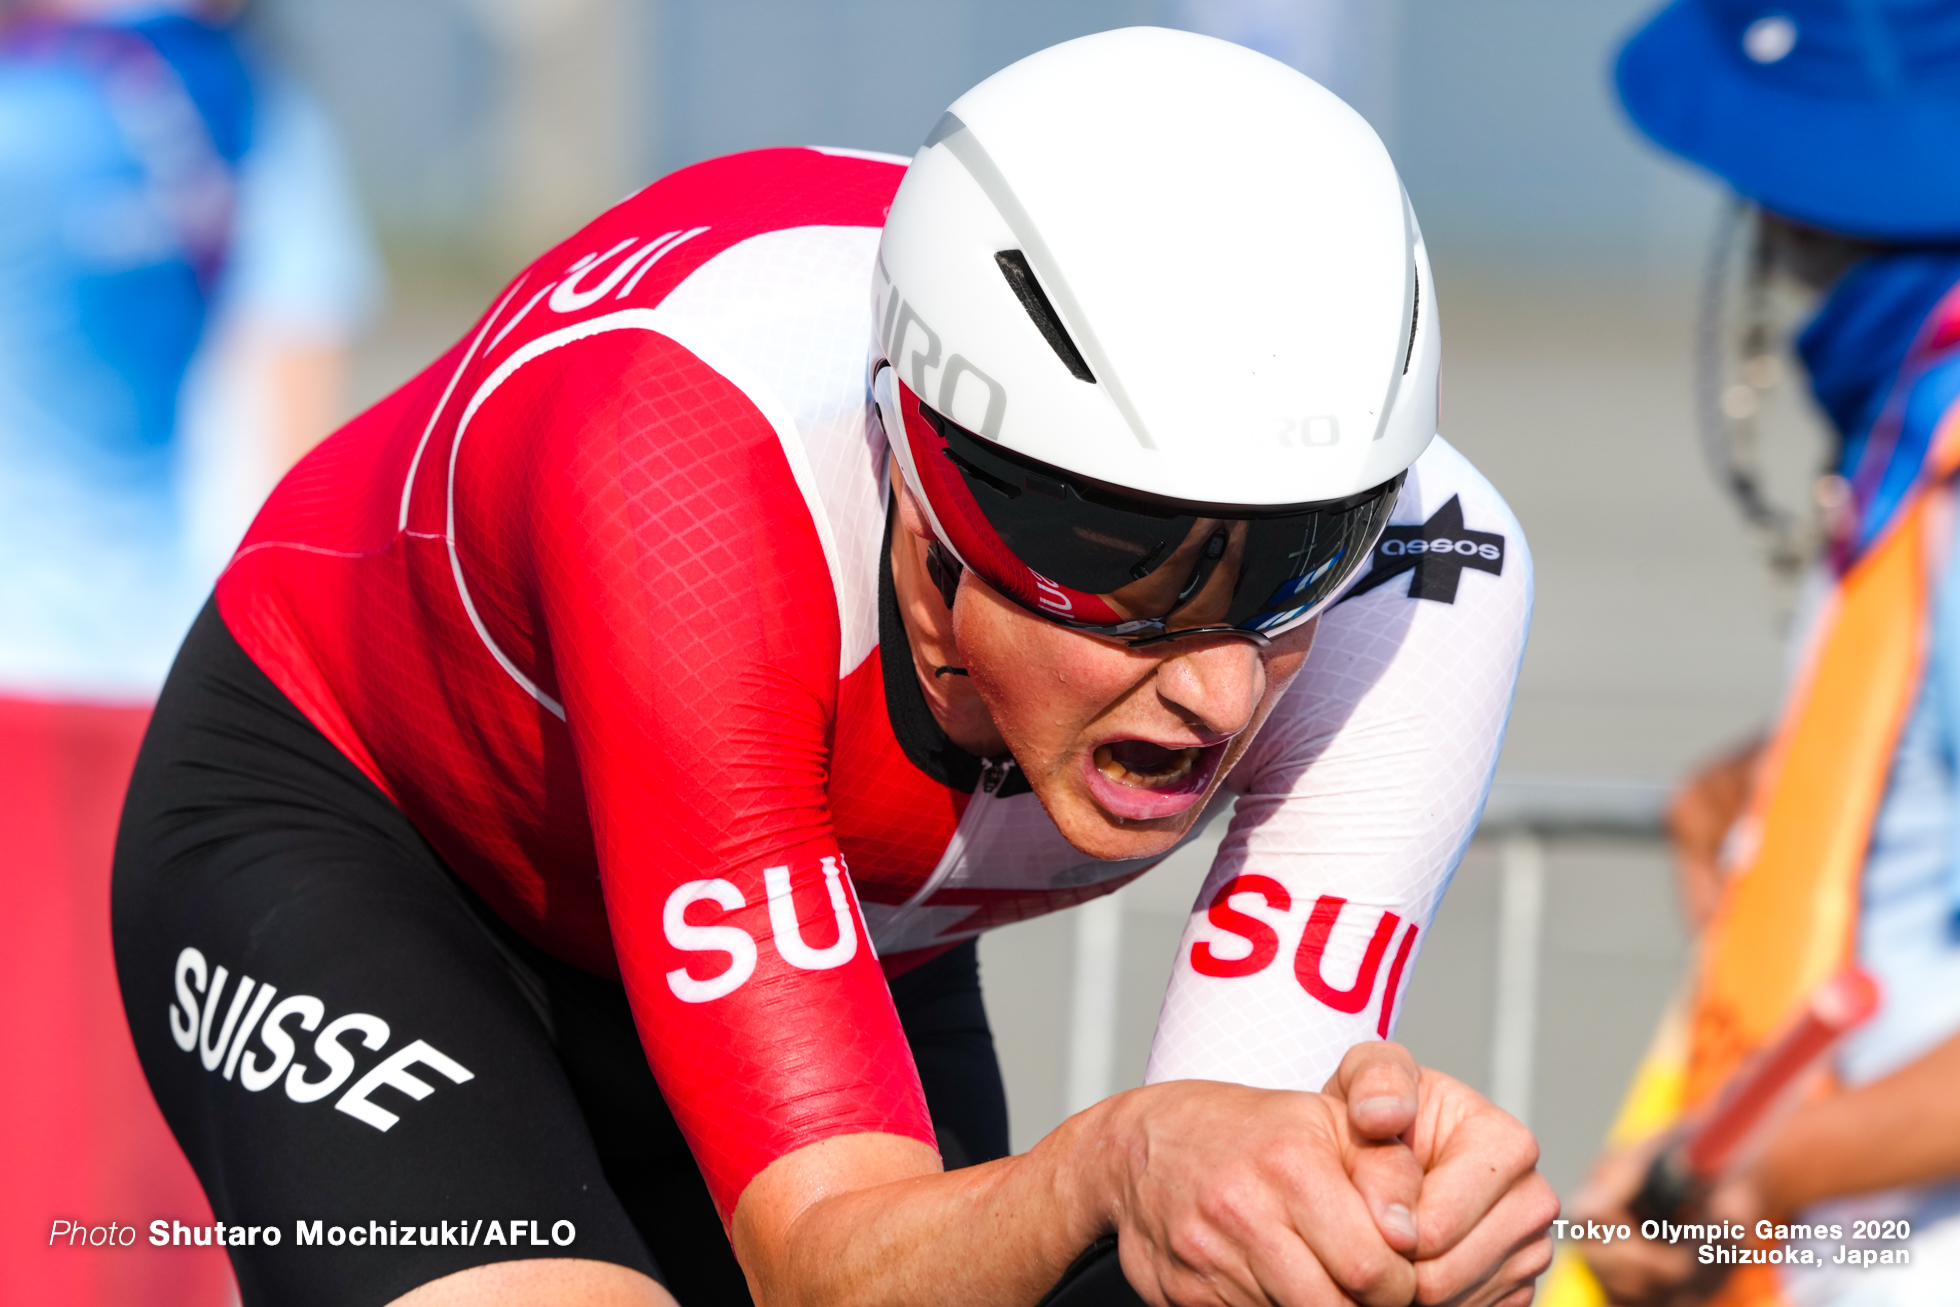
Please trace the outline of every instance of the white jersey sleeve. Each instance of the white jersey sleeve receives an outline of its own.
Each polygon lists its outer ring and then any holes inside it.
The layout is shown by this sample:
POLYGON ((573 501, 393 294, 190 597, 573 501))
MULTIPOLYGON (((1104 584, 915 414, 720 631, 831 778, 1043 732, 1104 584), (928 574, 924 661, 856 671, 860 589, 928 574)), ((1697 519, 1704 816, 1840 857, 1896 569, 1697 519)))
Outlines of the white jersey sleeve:
POLYGON ((1307 663, 1228 782, 1240 797, 1232 824, 1188 921, 1154 1038, 1145 1080, 1218 1079, 1272 1088, 1319 1089, 1352 1044, 1392 1034, 1399 1003, 1437 907, 1479 820, 1499 753, 1528 630, 1533 592, 1531 560, 1517 522, 1494 489, 1463 456, 1438 437, 1413 467, 1369 569, 1323 618, 1307 663))

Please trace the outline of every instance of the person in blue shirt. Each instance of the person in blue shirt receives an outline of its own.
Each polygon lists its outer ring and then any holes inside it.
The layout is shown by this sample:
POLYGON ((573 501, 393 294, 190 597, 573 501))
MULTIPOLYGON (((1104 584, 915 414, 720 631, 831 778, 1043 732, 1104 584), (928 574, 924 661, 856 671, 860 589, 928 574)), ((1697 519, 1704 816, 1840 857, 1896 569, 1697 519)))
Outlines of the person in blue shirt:
MULTIPOLYGON (((1960 176, 1952 146, 1960 136, 1960 4, 1936 0, 1678 0, 1629 40, 1617 64, 1618 88, 1633 123, 1661 146, 1708 169, 1757 209, 1758 275, 1786 277, 1818 293, 1821 304, 1793 345, 1838 442, 1823 485, 1831 510, 1815 593, 1840 594, 1898 525, 1924 508, 1931 553, 1912 611, 1924 667, 1903 685, 1884 775, 1854 880, 1856 930, 1849 957, 1881 982, 1881 1009, 1836 1052, 1837 1091, 1808 1100, 1774 1128, 1761 1150, 1718 1186, 1698 1219, 1771 1220, 1770 1246, 1806 1248, 1816 1257, 1734 1275, 1699 1263, 1695 1246, 1637 1239, 1585 1245, 1585 1257, 1610 1302, 1644 1304, 1723 1303, 1868 1304, 1951 1301, 1960 1276, 1960 805, 1960 569, 1953 529, 1954 422, 1960 419, 1960 176), (1778 1222, 1842 1230, 1819 1241, 1775 1237, 1778 1222), (1884 1255, 1875 1268, 1844 1255, 1846 1247, 1884 1255)), ((1751 864, 1768 828, 1732 830, 1751 786, 1773 792, 1776 764, 1752 749, 1692 780, 1675 812, 1689 908, 1732 930, 1716 903, 1751 864)), ((1650 1152, 1634 1148, 1607 1156, 1570 1210, 1577 1219, 1624 1221, 1650 1152)), ((1825 601, 1798 624, 1805 648, 1820 649, 1847 608, 1825 601)), ((1821 673, 1803 672, 1790 691, 1790 722, 1823 695, 1821 673)))
MULTIPOLYGON (((204 1200, 145 1089, 121 1014, 108 938, 108 879, 117 812, 154 694, 225 558, 276 477, 339 418, 338 377, 350 338, 379 292, 378 267, 322 111, 235 33, 231 5, 100 0, 0 0, 0 861, 9 895, 0 923, 0 985, 22 999, 0 1009, 0 1156, 7 1159, 0 1226, 17 1233, 161 1214, 196 1221, 204 1200)), ((0 1301, 139 1304, 219 1302, 232 1291, 222 1252, 152 1249, 146 1237, 112 1249, 40 1233, 0 1260, 0 1301)))
POLYGON ((242 349, 237 321, 288 356, 338 355, 375 298, 376 266, 319 109, 193 5, 69 3, 14 8, 0 52, 0 322, 0 612, 0 693, 119 702, 148 700, 257 498, 335 414, 284 412, 294 406, 318 408, 324 387, 306 378, 307 363, 242 349), (256 416, 270 454, 232 444, 222 455, 203 447, 252 387, 225 365, 288 375, 287 390, 256 416), (249 507, 211 510, 209 482, 240 479, 225 460, 268 463, 241 493, 249 507), (209 513, 221 515, 229 540, 207 543, 209 513))

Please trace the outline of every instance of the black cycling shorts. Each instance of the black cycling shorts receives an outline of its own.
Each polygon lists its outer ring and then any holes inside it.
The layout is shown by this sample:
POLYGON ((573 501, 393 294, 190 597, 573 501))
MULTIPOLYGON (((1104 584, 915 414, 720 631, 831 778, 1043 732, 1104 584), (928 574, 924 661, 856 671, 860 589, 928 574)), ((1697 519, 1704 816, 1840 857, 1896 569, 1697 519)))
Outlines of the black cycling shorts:
MULTIPOLYGON (((686 1307, 750 1301, 702 1179, 647 1066, 621 985, 554 960, 518 937, 453 875, 402 814, 252 663, 208 604, 179 655, 142 748, 123 815, 115 862, 112 921, 121 988, 136 1047, 156 1098, 208 1194, 248 1307, 368 1307, 470 1266, 520 1258, 575 1257, 628 1265, 662 1281, 686 1307)), ((970 942, 892 982, 947 1166, 993 1159, 1008 1152, 1005 1102, 970 942)))

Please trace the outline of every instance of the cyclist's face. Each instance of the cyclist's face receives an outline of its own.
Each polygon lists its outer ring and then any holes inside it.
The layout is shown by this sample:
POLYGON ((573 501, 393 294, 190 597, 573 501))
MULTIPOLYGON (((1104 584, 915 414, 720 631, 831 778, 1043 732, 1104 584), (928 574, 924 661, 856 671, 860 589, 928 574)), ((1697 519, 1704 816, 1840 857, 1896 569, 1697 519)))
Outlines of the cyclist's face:
POLYGON ((1026 612, 967 570, 953 614, 954 634, 974 686, 1047 812, 1073 846, 1098 858, 1131 858, 1161 853, 1186 832, 1300 668, 1318 623, 1284 634, 1265 649, 1231 636, 1195 638, 1136 649, 1072 631, 1026 612))

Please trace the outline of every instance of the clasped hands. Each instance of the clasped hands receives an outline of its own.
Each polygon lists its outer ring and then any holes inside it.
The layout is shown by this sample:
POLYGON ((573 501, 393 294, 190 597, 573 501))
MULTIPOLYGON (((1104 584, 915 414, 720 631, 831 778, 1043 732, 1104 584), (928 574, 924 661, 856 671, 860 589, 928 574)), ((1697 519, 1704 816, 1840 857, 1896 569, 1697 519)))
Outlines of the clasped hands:
POLYGON ((1118 1244, 1126 1277, 1152 1304, 1313 1307, 1357 1301, 1369 1307, 1399 1307, 1409 1303, 1523 1307, 1552 1255, 1549 1225, 1559 1209, 1556 1194, 1536 1170, 1537 1143, 1522 1125, 1457 1080, 1417 1065, 1400 1045, 1368 1042, 1351 1050, 1320 1094, 1283 1093, 1203 1082, 1172 1082, 1134 1091, 1119 1179, 1118 1244))

